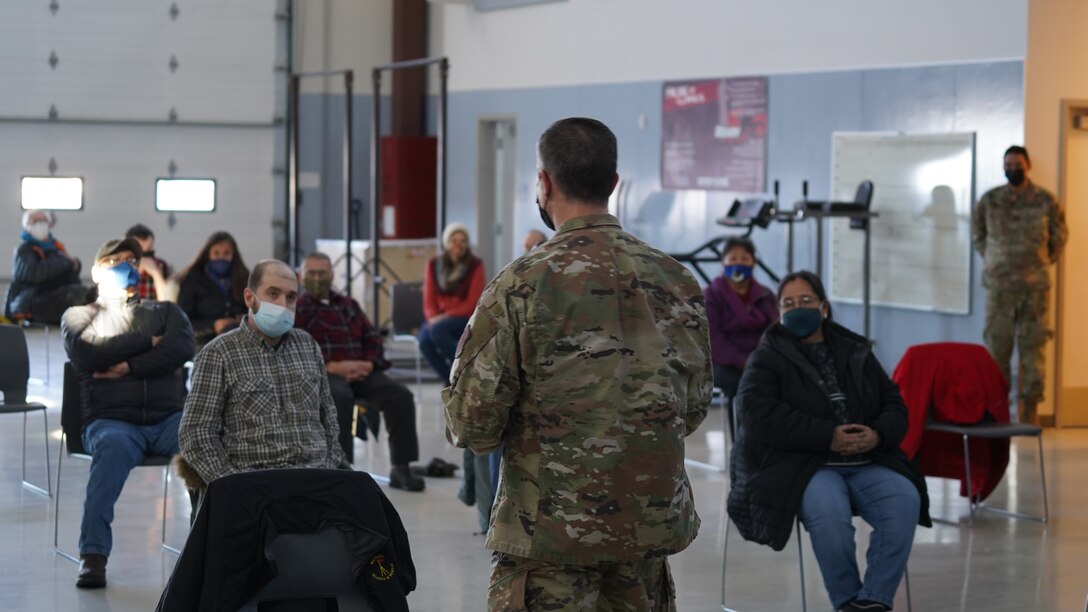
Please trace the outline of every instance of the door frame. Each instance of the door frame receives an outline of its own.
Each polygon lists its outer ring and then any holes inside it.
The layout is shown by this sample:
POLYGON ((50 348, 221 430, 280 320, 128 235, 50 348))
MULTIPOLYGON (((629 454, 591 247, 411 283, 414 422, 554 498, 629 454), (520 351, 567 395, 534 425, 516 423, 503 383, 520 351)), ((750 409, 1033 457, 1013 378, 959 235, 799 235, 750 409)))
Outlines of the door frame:
MULTIPOLYGON (((1057 262, 1056 270, 1054 356, 1054 415, 1056 428, 1073 426, 1064 422, 1062 409, 1063 397, 1063 355, 1062 351, 1063 339, 1060 332, 1063 328, 1064 311, 1063 306, 1066 258, 1062 255, 1057 262)), ((1068 205, 1067 199, 1069 176, 1067 169, 1067 151, 1070 132, 1078 129, 1074 127, 1074 117, 1088 114, 1088 99, 1076 99, 1062 98, 1061 106, 1059 137, 1057 198, 1063 213, 1068 205)))
MULTIPOLYGON (((493 207, 496 203, 496 194, 494 194, 494 150, 489 143, 493 142, 494 124, 502 122, 512 124, 514 149, 512 157, 512 169, 514 173, 513 188, 515 199, 517 192, 517 118, 514 114, 495 113, 477 115, 476 231, 478 255, 490 266, 487 270, 488 277, 493 277, 506 262, 491 261, 494 257, 497 243, 494 233, 495 216, 493 207)), ((508 218, 504 220, 503 235, 498 239, 507 241, 511 254, 516 256, 513 233, 516 223, 516 208, 511 201, 508 218)))

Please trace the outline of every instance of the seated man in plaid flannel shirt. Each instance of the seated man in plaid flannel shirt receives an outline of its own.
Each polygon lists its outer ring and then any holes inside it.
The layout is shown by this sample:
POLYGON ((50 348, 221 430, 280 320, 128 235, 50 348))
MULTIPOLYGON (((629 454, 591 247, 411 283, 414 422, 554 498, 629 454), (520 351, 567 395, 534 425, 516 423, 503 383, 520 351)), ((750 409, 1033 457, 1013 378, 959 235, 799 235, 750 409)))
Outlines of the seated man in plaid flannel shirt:
POLYGON ((327 255, 316 251, 306 256, 301 269, 304 290, 298 298, 295 325, 313 336, 321 348, 340 427, 340 443, 349 462, 354 458, 351 426, 356 399, 362 399, 370 409, 379 411, 384 418, 388 434, 391 465, 390 486, 416 492, 424 489, 424 481, 412 473, 409 464, 419 458, 414 399, 410 389, 383 373, 391 365, 384 357, 381 337, 355 300, 331 290, 333 274, 331 262, 327 255))

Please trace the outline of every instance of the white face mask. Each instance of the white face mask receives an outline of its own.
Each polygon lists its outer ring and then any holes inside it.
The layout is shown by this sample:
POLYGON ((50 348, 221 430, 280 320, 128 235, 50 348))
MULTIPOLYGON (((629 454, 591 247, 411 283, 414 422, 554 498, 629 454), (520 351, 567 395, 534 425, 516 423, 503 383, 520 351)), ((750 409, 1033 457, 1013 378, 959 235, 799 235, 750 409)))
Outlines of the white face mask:
POLYGON ((37 222, 31 223, 27 229, 28 233, 34 238, 39 241, 43 241, 47 240, 50 234, 50 228, 48 222, 37 222))

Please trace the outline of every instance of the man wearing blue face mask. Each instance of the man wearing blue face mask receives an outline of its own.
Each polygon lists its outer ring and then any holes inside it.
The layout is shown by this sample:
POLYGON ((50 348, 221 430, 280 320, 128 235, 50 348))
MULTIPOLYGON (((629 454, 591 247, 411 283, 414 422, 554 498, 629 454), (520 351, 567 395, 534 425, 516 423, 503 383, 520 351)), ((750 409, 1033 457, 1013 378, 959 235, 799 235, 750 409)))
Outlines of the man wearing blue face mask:
POLYGON ((278 260, 262 260, 251 271, 244 297, 248 311, 237 328, 217 337, 202 349, 195 362, 191 387, 179 433, 181 452, 187 465, 182 473, 190 487, 199 490, 215 479, 239 472, 278 468, 337 468, 343 461, 336 410, 319 345, 306 331, 293 328, 299 288, 297 277, 288 265, 278 260))
POLYGON ((112 547, 111 521, 115 504, 130 470, 150 455, 169 456, 178 451, 178 428, 185 399, 184 364, 194 356, 193 333, 188 318, 175 304, 154 302, 140 303, 137 288, 141 250, 135 239, 109 240, 97 252, 91 275, 98 287, 98 300, 88 305, 69 308, 62 317, 61 326, 68 356, 80 385, 83 426, 82 442, 92 456, 79 543, 81 561, 76 586, 83 588, 105 587, 105 566, 112 547))

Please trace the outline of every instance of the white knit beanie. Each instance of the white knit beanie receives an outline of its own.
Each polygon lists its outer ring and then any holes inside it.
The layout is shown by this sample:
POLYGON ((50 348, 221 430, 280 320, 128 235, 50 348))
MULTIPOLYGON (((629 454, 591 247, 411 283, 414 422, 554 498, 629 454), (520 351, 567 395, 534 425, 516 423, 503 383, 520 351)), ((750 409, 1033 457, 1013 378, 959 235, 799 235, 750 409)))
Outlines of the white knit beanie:
POLYGON ((442 244, 444 248, 454 233, 460 232, 464 234, 466 238, 470 243, 470 234, 467 226, 460 222, 452 222, 446 226, 442 232, 442 244))

